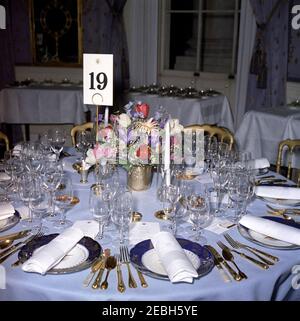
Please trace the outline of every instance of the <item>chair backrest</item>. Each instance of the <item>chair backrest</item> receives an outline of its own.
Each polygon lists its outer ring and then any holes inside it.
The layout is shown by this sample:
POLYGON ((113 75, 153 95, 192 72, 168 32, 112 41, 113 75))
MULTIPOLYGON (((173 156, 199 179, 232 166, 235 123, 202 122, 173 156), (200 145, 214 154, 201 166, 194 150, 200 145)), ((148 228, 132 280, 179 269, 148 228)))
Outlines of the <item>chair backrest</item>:
POLYGON ((218 141, 228 143, 231 151, 233 147, 235 142, 234 136, 230 131, 230 130, 224 127, 219 127, 215 125, 212 125, 204 124, 202 125, 193 125, 187 126, 186 125, 185 130, 200 130, 198 129, 204 130, 204 134, 213 137, 213 136, 217 137, 218 141))
MULTIPOLYGON (((284 140, 286 141, 282 141, 279 145, 278 152, 276 167, 277 174, 278 173, 280 173, 281 167, 283 164, 282 165, 283 151, 286 146, 287 147, 288 153, 288 167, 287 178, 290 179, 291 179, 292 169, 292 158, 295 148, 298 147, 300 148, 300 140, 284 140)), ((300 176, 298 181, 299 183, 300 181, 300 176)))
POLYGON ((3 140, 5 143, 6 151, 9 151, 10 147, 9 146, 9 140, 8 138, 4 133, 0 132, 0 140, 3 140))
POLYGON ((73 129, 71 131, 71 135, 73 147, 77 146, 76 145, 76 137, 77 133, 82 132, 89 130, 92 130, 94 126, 94 124, 93 122, 89 122, 87 123, 73 127, 73 129))

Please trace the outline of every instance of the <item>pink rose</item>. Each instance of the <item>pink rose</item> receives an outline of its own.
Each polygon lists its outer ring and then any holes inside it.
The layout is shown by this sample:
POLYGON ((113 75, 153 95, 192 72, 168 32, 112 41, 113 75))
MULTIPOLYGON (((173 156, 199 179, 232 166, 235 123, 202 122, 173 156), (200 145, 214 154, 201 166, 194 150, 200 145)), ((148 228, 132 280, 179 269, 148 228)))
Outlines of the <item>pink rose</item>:
POLYGON ((144 119, 148 118, 150 109, 149 105, 144 103, 145 104, 137 104, 136 107, 136 112, 140 113, 141 114, 142 114, 144 119))

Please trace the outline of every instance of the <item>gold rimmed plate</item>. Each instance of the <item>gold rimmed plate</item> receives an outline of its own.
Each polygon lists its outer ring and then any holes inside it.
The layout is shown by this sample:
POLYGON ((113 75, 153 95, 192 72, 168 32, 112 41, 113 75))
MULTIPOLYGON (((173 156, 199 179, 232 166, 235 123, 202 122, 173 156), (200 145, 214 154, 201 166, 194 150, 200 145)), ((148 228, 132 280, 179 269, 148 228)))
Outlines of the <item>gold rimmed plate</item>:
POLYGON ((19 212, 17 211, 15 211, 14 215, 6 219, 2 220, 0 220, 0 232, 3 232, 8 230, 12 228, 17 225, 20 221, 21 220, 21 216, 19 212))
MULTIPOLYGON (((102 249, 99 243, 88 237, 85 237, 78 242, 78 243, 64 258, 64 259, 49 271, 46 273, 56 275, 62 274, 68 274, 78 272, 90 268, 95 261, 101 255, 102 249)), ((19 253, 18 257, 21 263, 23 263, 29 259, 34 253, 39 251, 46 245, 56 238, 59 234, 54 234, 50 235, 44 236, 36 238, 23 247, 19 253)))
MULTIPOLYGON (((249 241, 253 243, 257 244, 261 246, 279 250, 295 250, 300 249, 300 246, 283 241, 276 239, 249 229, 246 227, 240 224, 238 224, 238 230, 241 235, 242 236, 249 241)), ((299 225, 297 223, 291 222, 279 217, 272 217, 266 216, 264 218, 275 222, 293 227, 299 229, 299 225)))
MULTIPOLYGON (((130 254, 130 260, 133 265, 142 273, 151 277, 163 280, 169 280, 165 270, 160 261, 152 244, 151 240, 146 240, 137 244, 131 249, 130 254)), ((198 273, 198 278, 202 277, 206 275, 213 269, 214 265, 214 260, 212 255, 209 250, 202 246, 197 243, 187 240, 178 238, 177 240, 180 245, 192 263, 194 267, 198 273)))
POLYGON ((264 197, 256 195, 257 198, 265 202, 266 202, 279 205, 286 206, 300 206, 300 201, 298 200, 286 199, 274 198, 268 197, 264 197))

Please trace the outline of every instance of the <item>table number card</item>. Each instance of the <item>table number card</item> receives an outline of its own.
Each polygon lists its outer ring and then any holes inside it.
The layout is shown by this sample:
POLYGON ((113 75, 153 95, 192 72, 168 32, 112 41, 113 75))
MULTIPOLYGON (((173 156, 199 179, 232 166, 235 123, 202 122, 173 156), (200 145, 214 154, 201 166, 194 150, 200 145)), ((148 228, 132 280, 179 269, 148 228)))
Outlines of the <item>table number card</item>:
POLYGON ((84 65, 83 74, 84 84, 84 104, 88 105, 109 106, 113 106, 113 55, 86 54, 84 54, 84 65))

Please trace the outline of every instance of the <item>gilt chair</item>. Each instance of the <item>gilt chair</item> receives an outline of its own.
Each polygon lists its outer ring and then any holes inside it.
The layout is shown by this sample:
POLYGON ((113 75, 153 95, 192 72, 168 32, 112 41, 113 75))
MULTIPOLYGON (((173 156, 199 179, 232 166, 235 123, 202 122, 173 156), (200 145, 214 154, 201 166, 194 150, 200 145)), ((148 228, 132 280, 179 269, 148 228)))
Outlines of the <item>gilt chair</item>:
POLYGON ((230 130, 224 127, 219 127, 215 125, 212 125, 204 124, 202 125, 193 125, 187 126, 185 127, 185 131, 190 131, 190 130, 194 131, 199 130, 204 130, 204 134, 209 136, 211 137, 215 136, 218 140, 218 141, 227 143, 229 146, 230 150, 232 150, 234 146, 235 142, 234 136, 233 135, 230 131, 230 130))
POLYGON ((71 131, 72 144, 74 148, 76 145, 76 138, 78 133, 86 131, 92 130, 94 126, 94 124, 93 122, 89 122, 87 123, 73 127, 71 131))
MULTIPOLYGON (((291 180, 292 172, 292 159, 295 152, 295 149, 300 148, 300 140, 283 140, 279 145, 277 159, 276 165, 276 169, 277 173, 281 173, 281 168, 283 165, 283 152, 287 147, 288 164, 288 168, 286 177, 291 180)), ((299 174, 298 183, 298 187, 300 184, 300 176, 299 174)))
POLYGON ((8 138, 4 133, 0 132, 0 141, 4 141, 5 145, 6 151, 9 151, 10 147, 9 148, 10 143, 9 145, 9 140, 8 138))

